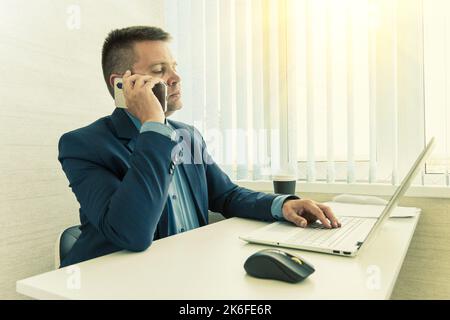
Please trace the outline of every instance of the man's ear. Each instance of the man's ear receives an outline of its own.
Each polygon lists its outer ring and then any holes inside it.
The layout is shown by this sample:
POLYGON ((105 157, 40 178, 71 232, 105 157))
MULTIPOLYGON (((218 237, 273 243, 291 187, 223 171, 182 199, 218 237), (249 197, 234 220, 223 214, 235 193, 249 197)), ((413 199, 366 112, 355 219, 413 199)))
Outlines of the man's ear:
POLYGON ((113 87, 114 89, 114 82, 116 78, 120 78, 123 76, 119 74, 111 74, 109 79, 109 83, 112 89, 113 87))

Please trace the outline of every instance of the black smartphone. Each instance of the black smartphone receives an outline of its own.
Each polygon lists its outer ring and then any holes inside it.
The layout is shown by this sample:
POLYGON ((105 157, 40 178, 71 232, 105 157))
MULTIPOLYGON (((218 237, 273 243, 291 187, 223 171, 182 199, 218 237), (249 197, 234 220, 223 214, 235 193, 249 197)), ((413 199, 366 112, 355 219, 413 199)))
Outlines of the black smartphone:
POLYGON ((167 85, 164 83, 160 82, 153 87, 153 92, 159 101, 162 107, 164 112, 168 111, 167 110, 167 98, 168 92, 167 85))
MULTIPOLYGON (((117 108, 127 109, 126 102, 123 91, 123 78, 116 78, 114 84, 114 89, 115 103, 117 108)), ((152 90, 155 95, 160 103, 164 112, 168 111, 167 110, 167 85, 161 82, 155 85, 152 90)))

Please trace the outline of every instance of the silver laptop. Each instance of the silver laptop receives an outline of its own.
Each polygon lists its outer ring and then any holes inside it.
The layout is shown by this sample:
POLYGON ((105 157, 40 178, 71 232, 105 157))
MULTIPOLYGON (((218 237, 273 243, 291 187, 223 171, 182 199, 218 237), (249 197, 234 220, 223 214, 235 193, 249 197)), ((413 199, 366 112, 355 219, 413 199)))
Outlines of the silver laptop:
POLYGON ((379 218, 368 218, 346 217, 344 214, 339 217, 342 227, 338 229, 326 229, 319 222, 311 225, 305 229, 299 228, 288 222, 276 222, 239 238, 246 242, 312 251, 344 256, 356 256, 363 246, 373 237, 375 232, 389 216, 392 211, 397 207, 398 202, 404 195, 434 149, 435 143, 435 138, 433 138, 417 159, 408 173, 386 206, 379 218))

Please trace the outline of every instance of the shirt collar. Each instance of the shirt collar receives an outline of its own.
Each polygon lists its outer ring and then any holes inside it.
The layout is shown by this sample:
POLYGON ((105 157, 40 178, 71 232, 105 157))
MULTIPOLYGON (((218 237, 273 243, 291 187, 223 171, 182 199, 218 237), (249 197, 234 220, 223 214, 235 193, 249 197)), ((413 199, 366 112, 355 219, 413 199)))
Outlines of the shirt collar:
MULTIPOLYGON (((142 125, 139 119, 134 116, 129 112, 126 110, 124 110, 129 117, 130 118, 137 129, 139 132, 141 129, 142 125)), ((168 123, 167 119, 165 119, 165 123, 163 124, 167 125, 172 128, 170 124, 168 123)))

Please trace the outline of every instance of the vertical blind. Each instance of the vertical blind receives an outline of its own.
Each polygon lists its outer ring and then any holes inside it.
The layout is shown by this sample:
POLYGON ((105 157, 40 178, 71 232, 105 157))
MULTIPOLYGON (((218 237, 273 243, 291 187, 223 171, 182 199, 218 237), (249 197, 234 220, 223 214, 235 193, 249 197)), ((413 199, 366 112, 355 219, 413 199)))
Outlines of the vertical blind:
MULTIPOLYGON (((268 27, 265 23, 269 10, 265 7, 268 3, 261 0, 249 1, 210 0, 168 0, 166 4, 167 29, 173 36, 172 48, 179 63, 179 69, 182 76, 185 109, 177 115, 179 119, 194 124, 203 134, 214 159, 233 179, 261 179, 270 175, 271 154, 281 147, 273 140, 269 129, 279 121, 277 97, 267 94, 272 91, 279 92, 271 88, 280 85, 280 80, 267 78, 270 69, 265 67, 270 59, 268 54, 278 55, 278 48, 271 49, 267 42, 268 27), (269 100, 277 105, 268 104, 269 100)), ((271 71, 273 75, 279 76, 278 73, 271 71)))
POLYGON ((214 159, 234 180, 252 180, 265 179, 281 169, 294 169, 298 179, 310 182, 389 182, 396 185, 425 145, 424 103, 423 28, 421 0, 166 0, 166 28, 173 36, 172 46, 183 79, 184 109, 177 115, 178 119, 195 125, 203 134, 214 159))
POLYGON ((434 136, 439 137, 441 142, 437 147, 434 158, 430 163, 427 171, 436 175, 435 179, 441 179, 441 183, 450 184, 450 178, 449 174, 450 164, 450 111, 450 63, 449 59, 450 49, 450 24, 448 21, 450 17, 450 3, 446 0, 426 0, 424 3, 424 12, 425 84, 425 99, 427 107, 426 130, 426 134, 428 138, 434 136), (445 181, 443 181, 442 175, 445 175, 445 181))

